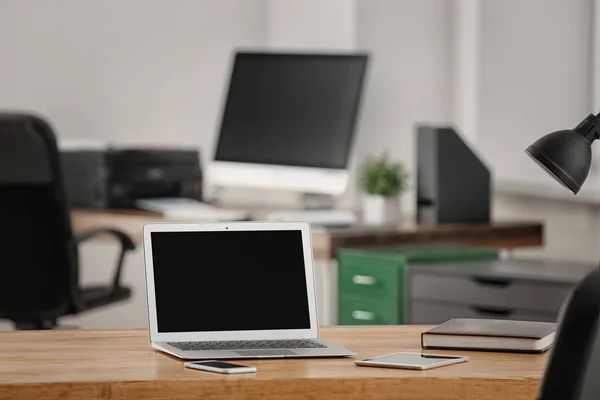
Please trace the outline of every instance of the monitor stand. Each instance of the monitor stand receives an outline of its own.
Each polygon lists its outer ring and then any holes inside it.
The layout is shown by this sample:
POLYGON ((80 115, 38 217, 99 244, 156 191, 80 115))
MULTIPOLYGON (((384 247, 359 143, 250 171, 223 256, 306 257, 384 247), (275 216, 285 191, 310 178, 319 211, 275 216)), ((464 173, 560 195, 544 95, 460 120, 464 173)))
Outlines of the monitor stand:
POLYGON ((266 219, 270 221, 308 221, 312 226, 319 227, 345 227, 352 226, 357 224, 357 218, 355 213, 350 210, 337 209, 334 207, 335 201, 335 197, 331 195, 310 193, 302 193, 302 205, 300 210, 275 211, 267 214, 266 219))

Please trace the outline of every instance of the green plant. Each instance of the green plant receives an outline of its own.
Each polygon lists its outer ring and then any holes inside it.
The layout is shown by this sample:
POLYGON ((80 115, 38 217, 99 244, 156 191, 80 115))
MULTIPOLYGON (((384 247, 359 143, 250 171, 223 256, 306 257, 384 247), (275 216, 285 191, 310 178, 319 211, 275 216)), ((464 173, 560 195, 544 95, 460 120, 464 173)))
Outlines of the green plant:
POLYGON ((361 182, 363 191, 371 195, 392 196, 398 195, 405 190, 407 185, 408 175, 404 168, 403 164, 398 162, 396 163, 389 161, 387 154, 382 156, 369 159, 363 164, 361 182))

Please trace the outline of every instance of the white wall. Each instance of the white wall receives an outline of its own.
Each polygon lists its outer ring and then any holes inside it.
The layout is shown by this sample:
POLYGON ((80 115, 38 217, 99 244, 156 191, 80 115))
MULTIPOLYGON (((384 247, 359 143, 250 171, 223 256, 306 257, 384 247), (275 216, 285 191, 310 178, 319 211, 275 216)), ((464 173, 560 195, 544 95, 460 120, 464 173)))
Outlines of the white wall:
MULTIPOLYGON (((545 132, 572 126, 591 111, 590 70, 591 25, 588 0, 536 0, 529 2, 514 0, 394 1, 377 0, 358 2, 358 48, 372 51, 373 59, 360 130, 360 160, 367 154, 386 150, 410 166, 414 165, 413 150, 413 126, 415 122, 452 122, 497 174, 510 174, 514 178, 533 176, 539 186, 531 185, 527 179, 523 184, 536 198, 497 191, 493 199, 493 214, 496 219, 513 220, 539 220, 545 223, 545 247, 514 252, 521 256, 596 262, 598 258, 599 226, 598 209, 594 189, 587 189, 588 195, 583 203, 565 201, 566 193, 525 156, 523 149, 545 132), (545 198, 555 184, 558 199, 545 198)), ((414 191, 403 197, 405 211, 410 215, 414 208, 414 191)), ((592 174, 585 185, 594 186, 596 177, 592 174)))
POLYGON ((480 116, 478 111, 480 99, 481 39, 481 0, 454 0, 452 19, 452 41, 451 64, 452 74, 451 78, 452 96, 451 100, 452 120, 459 129, 463 139, 467 140, 470 146, 479 149, 477 139, 479 131, 480 116))
POLYGON ((266 30, 267 34, 266 45, 272 48, 301 49, 344 51, 353 50, 356 43, 356 0, 267 0, 267 17, 266 30))
POLYGON ((591 0, 593 12, 592 15, 592 49, 593 53, 592 60, 592 69, 593 89, 592 102, 593 110, 597 114, 600 109, 600 32, 600 1, 596 0, 591 0))
POLYGON ((233 49, 237 47, 262 46, 265 40, 265 4, 263 0, 184 0, 170 1, 114 0, 101 1, 89 0, 3 0, 0 4, 0 44, 2 63, 0 78, 0 107, 33 109, 47 116, 61 136, 101 138, 117 144, 151 143, 200 146, 206 153, 212 150, 233 49))
MULTIPOLYGON (((549 180, 544 172, 527 158, 522 156, 525 148, 542 135, 556 130, 573 128, 592 110, 592 0, 506 0, 502 1, 482 0, 481 5, 480 74, 480 92, 478 108, 479 120, 478 126, 480 147, 488 156, 498 179, 547 183, 550 188, 559 188, 549 180)), ((600 187, 599 175, 595 171, 586 184, 585 191, 600 187)))
POLYGON ((513 219, 536 219, 545 221, 546 243, 545 249, 517 252, 538 257, 598 262, 599 225, 598 210, 600 178, 595 164, 581 192, 575 197, 558 185, 524 154, 524 149, 541 136, 552 131, 572 128, 592 110, 592 60, 593 56, 592 19, 592 2, 588 0, 506 0, 502 1, 480 0, 479 5, 480 46, 478 79, 479 100, 477 104, 479 147, 492 166, 495 174, 497 194, 494 199, 494 214, 496 218, 513 219))
POLYGON ((493 214, 495 219, 504 220, 535 220, 544 222, 545 236, 545 244, 543 248, 520 249, 514 252, 515 256, 539 258, 554 260, 568 260, 582 262, 597 263, 599 258, 600 224, 597 205, 593 205, 516 195, 498 193, 494 198, 493 214))
MULTIPOLYGON (((369 155, 377 155, 387 151, 392 158, 402 160, 414 174, 414 128, 416 123, 444 123, 450 121, 451 115, 450 103, 451 95, 450 65, 451 43, 451 24, 452 2, 444 0, 423 0, 419 1, 403 0, 361 0, 358 4, 357 47, 371 54, 367 90, 363 105, 357 148, 359 162, 369 155)), ((409 216, 414 213, 415 191, 411 189, 403 198, 403 211, 409 216)))

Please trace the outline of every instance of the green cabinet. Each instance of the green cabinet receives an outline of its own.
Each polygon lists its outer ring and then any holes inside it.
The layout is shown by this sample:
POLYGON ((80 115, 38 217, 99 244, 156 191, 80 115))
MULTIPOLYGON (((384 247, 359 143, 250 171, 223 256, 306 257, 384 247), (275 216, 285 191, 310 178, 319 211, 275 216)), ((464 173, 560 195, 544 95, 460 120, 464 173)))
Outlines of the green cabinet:
POLYGON ((338 309, 338 323, 341 325, 397 325, 402 323, 403 317, 403 309, 401 303, 392 299, 366 296, 343 294, 340 298, 338 309))
POLYGON ((357 296, 370 296, 378 298, 383 297, 396 297, 398 293, 402 291, 403 283, 403 275, 401 265, 402 261, 390 262, 377 262, 374 260, 370 263, 361 258, 357 259, 349 258, 343 264, 343 268, 338 268, 338 287, 339 291, 347 294, 353 294, 357 296))
POLYGON ((461 246, 412 246, 381 250, 365 250, 345 249, 338 251, 336 256, 338 264, 338 325, 396 325, 404 323, 405 292, 405 268, 408 264, 412 265, 463 260, 477 260, 498 258, 499 251, 495 249, 467 247, 461 246))

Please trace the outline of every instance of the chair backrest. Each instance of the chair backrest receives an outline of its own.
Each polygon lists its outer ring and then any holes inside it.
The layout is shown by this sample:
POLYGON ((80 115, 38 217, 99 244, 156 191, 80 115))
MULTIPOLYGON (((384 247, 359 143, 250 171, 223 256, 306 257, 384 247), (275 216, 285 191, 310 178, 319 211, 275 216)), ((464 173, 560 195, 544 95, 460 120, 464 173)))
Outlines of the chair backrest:
POLYGON ((555 341, 540 389, 538 400, 595 400, 599 398, 600 390, 600 381, 598 373, 600 365, 600 270, 595 270, 583 279, 576 287, 567 303, 560 320, 555 341))
POLYGON ((594 400, 598 399, 600 392, 600 380, 598 374, 600 370, 600 330, 596 329, 595 341, 590 351, 590 357, 586 372, 583 379, 580 400, 594 400))
POLYGON ((43 119, 32 115, 0 113, 0 308, 0 317, 13 319, 37 317, 46 318, 59 316, 65 313, 70 304, 77 281, 77 250, 73 243, 69 212, 65 194, 56 140, 51 128, 43 119))

